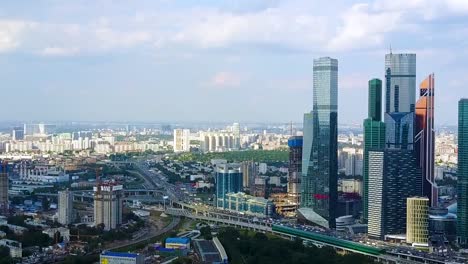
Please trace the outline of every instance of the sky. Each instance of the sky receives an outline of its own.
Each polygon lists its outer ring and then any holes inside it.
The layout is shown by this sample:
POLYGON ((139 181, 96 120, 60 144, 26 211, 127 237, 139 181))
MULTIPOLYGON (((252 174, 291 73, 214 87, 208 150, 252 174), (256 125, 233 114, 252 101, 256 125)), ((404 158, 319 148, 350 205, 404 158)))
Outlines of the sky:
POLYGON ((436 125, 451 125, 457 123, 457 101, 468 94, 468 0, 241 0, 158 0, 122 1, 100 0, 86 1, 31 0, 27 1, 3 1, 0 5, 0 71, 1 92, 0 120, 79 121, 182 121, 275 122, 302 121, 303 114, 312 109, 312 96, 313 58, 330 56, 339 60, 339 123, 360 124, 367 115, 367 81, 373 78, 384 78, 384 56, 392 48, 393 53, 417 53, 417 84, 429 74, 436 73, 436 125))

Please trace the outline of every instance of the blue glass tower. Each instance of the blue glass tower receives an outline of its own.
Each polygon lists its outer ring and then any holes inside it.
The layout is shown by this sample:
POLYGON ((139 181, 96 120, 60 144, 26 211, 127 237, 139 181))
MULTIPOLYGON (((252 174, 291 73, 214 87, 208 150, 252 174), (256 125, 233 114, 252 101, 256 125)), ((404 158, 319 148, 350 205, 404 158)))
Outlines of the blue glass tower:
POLYGON ((222 164, 218 166, 216 173, 216 206, 219 208, 226 208, 227 205, 226 200, 226 194, 231 193, 237 193, 242 191, 243 183, 243 175, 241 169, 239 165, 231 164, 222 164))

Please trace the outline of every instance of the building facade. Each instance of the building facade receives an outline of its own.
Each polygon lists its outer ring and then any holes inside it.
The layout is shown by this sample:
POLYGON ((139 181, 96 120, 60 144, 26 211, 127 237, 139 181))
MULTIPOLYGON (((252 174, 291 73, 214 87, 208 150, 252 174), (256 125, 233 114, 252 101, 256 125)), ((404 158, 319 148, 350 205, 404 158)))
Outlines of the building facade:
POLYGON ((395 54, 392 53, 386 54, 385 59, 386 94, 385 98, 386 100, 385 113, 402 112, 414 112, 415 102, 416 74, 416 54, 395 54))
POLYGON ((314 60, 313 72, 313 102, 312 117, 305 116, 305 118, 311 119, 311 127, 304 129, 304 147, 309 144, 311 148, 303 151, 303 159, 308 161, 304 164, 307 168, 303 167, 301 183, 301 210, 310 212, 303 212, 303 215, 313 215, 311 221, 329 228, 334 228, 335 226, 337 195, 337 136, 338 82, 338 60, 327 57, 314 60))
POLYGON ((294 136, 289 138, 288 142, 289 150, 289 166, 288 171, 289 175, 288 180, 288 191, 289 197, 292 197, 294 203, 299 204, 300 200, 300 184, 301 178, 302 168, 303 136, 294 136))
POLYGON ((122 199, 122 194, 123 186, 111 183, 104 184, 100 184, 94 188, 94 222, 95 226, 103 224, 104 226, 104 230, 109 230, 114 229, 119 226, 122 222, 122 212, 123 208, 122 199))
POLYGON ((406 198, 420 195, 420 182, 421 174, 419 168, 415 166, 416 158, 411 150, 387 149, 382 151, 369 151, 369 175, 368 198, 373 203, 368 203, 368 227, 369 235, 376 238, 382 239, 387 235, 402 234, 406 232, 406 198))
POLYGON ((247 190, 251 193, 253 193, 253 188, 255 179, 257 176, 257 166, 255 162, 253 161, 245 161, 241 163, 241 169, 243 177, 243 187, 244 191, 248 191, 247 190))
POLYGON ((144 255, 140 254, 130 253, 114 252, 106 251, 100 254, 100 263, 103 264, 143 264, 145 263, 145 259, 144 255))
POLYGON ((9 183, 8 176, 8 164, 4 161, 0 166, 0 214, 5 214, 7 213, 9 209, 8 196, 9 183))
POLYGON ((174 152, 186 152, 190 151, 190 130, 188 129, 174 129, 174 152))
POLYGON ((416 104, 415 115, 416 113, 415 149, 415 153, 418 159, 418 163, 422 172, 422 189, 423 195, 429 198, 431 207, 436 207, 438 202, 438 192, 435 180, 434 168, 435 156, 435 141, 434 118, 435 96, 434 98, 435 89, 434 74, 430 74, 420 85, 420 97, 416 104))
POLYGON ((464 247, 468 247, 468 99, 462 99, 459 101, 458 114, 458 173, 457 190, 458 194, 457 203, 457 239, 459 244, 464 247))
POLYGON ((67 225, 72 223, 73 219, 73 193, 71 192, 67 189, 67 190, 58 192, 58 222, 63 225, 67 225))
POLYGON ((408 197, 407 200, 407 211, 406 234, 406 242, 410 244, 417 244, 419 245, 424 244, 428 244, 428 240, 429 236, 428 234, 429 226, 428 222, 429 218, 428 209, 429 211, 429 199, 426 197, 408 197))
POLYGON ((264 198, 251 196, 241 192, 237 193, 230 193, 226 194, 226 199, 224 200, 225 206, 224 204, 224 209, 239 213, 243 213, 251 215, 255 215, 263 217, 272 217, 274 210, 274 206, 272 202, 264 198))
POLYGON ((219 164, 216 170, 216 206, 219 208, 225 208, 225 203, 227 193, 237 193, 242 191, 243 187, 243 177, 241 169, 238 164, 219 164))

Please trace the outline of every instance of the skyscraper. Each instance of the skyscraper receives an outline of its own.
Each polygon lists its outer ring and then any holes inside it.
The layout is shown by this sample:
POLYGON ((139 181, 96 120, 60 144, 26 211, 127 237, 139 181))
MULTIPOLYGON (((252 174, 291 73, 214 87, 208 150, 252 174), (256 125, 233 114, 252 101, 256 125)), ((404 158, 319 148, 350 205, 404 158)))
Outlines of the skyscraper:
POLYGON ((243 188, 244 190, 248 190, 252 195, 253 191, 253 187, 255 179, 257 175, 257 167, 255 162, 253 161, 245 161, 241 163, 241 169, 243 177, 243 188))
POLYGON ((458 195, 457 200, 457 239, 459 244, 465 247, 468 246, 468 99, 462 99, 459 101, 458 112, 458 172, 457 191, 458 195))
POLYGON ((8 166, 7 162, 4 161, 0 166, 0 214, 5 214, 7 213, 9 209, 8 200, 8 189, 9 185, 8 176, 8 166))
POLYGON ((386 108, 385 113, 402 112, 414 112, 415 102, 416 72, 416 54, 395 54, 391 53, 385 55, 385 66, 386 88, 386 108))
POLYGON ((435 147, 434 114, 434 91, 435 87, 434 80, 434 74, 430 74, 420 85, 420 97, 416 104, 416 113, 415 150, 419 165, 422 170, 423 183, 422 188, 423 195, 429 198, 431 207, 436 207, 438 202, 438 190, 435 182, 434 167, 435 153, 434 155, 435 147))
POLYGON ((369 167, 368 176, 369 180, 368 195, 368 232, 370 236, 383 239, 385 235, 392 234, 401 234, 406 232, 406 198, 420 195, 420 181, 421 175, 420 170, 416 165, 416 158, 412 150, 389 149, 378 151, 369 151, 369 167))
POLYGON ((313 74, 313 108, 311 114, 304 117, 310 123, 304 124, 304 141, 303 158, 304 160, 302 173, 301 208, 298 213, 307 219, 317 224, 331 228, 335 227, 337 196, 337 130, 338 74, 338 60, 327 57, 314 59, 313 74))
POLYGON ((293 203, 299 203, 300 199, 300 185, 302 166, 302 156, 303 136, 294 136, 289 138, 288 142, 289 150, 289 168, 288 173, 289 171, 288 188, 288 194, 294 199, 293 203))
POLYGON ((67 190, 58 192, 58 222, 63 225, 67 225, 72 223, 73 217, 73 193, 71 192, 67 189, 67 190))
POLYGON ((216 170, 216 206, 220 208, 226 208, 227 204, 226 203, 226 193, 237 193, 242 191, 243 183, 243 178, 240 166, 236 164, 219 164, 216 170))
POLYGON ((115 229, 118 225, 122 224, 122 194, 123 186, 113 183, 106 183, 104 184, 98 184, 98 186, 94 187, 94 222, 96 226, 104 223, 104 230, 108 230, 115 229))
POLYGON ((363 216, 364 222, 367 222, 368 215, 368 188, 369 184, 368 175, 369 168, 368 167, 368 161, 369 151, 383 150, 385 147, 385 125, 382 121, 382 81, 378 79, 373 79, 369 81, 368 100, 368 118, 364 120, 364 147, 363 170, 363 216))
POLYGON ((12 134, 12 140, 24 140, 24 128, 22 127, 15 127, 14 129, 13 127, 12 134))
POLYGON ((428 235, 429 223, 428 225, 429 215, 428 213, 429 209, 429 199, 426 197, 411 197, 407 199, 407 206, 406 239, 406 243, 428 244, 428 235))

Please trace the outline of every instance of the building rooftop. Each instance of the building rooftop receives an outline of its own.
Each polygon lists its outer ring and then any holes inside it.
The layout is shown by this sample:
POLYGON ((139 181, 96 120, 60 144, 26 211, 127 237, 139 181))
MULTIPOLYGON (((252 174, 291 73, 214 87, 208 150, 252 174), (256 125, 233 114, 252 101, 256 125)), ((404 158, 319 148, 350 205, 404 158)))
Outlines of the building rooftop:
POLYGON ((188 238, 167 238, 166 241, 166 243, 174 243, 185 244, 190 243, 190 239, 188 238))
POLYGON ((108 251, 106 252, 101 253, 101 256, 119 257, 135 258, 139 256, 140 255, 135 253, 131 253, 113 252, 108 251))

